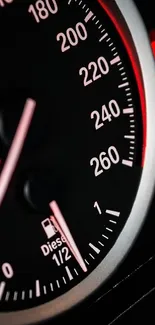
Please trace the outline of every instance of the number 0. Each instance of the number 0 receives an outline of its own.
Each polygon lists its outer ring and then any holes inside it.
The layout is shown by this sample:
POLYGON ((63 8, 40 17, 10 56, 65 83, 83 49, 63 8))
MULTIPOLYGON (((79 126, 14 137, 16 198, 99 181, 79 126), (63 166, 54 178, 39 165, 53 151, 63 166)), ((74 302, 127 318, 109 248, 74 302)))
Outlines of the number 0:
POLYGON ((53 14, 57 13, 58 9, 58 6, 55 0, 52 0, 52 1, 51 5, 49 0, 46 0, 46 4, 48 8, 49 11, 53 14), (53 5, 53 9, 52 7, 53 5))
POLYGON ((13 272, 12 266, 8 263, 4 263, 2 266, 2 271, 5 277, 9 279, 12 278, 14 273, 13 272))

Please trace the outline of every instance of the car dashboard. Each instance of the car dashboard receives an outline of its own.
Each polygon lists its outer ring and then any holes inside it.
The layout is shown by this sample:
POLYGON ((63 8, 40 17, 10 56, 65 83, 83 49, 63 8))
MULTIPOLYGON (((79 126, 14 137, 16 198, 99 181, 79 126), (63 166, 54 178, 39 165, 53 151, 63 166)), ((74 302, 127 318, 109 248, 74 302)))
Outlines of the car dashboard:
POLYGON ((155 180, 155 90, 155 31, 154 2, 149 0, 0 0, 0 60, 1 64, 0 79, 0 256, 0 325, 71 324, 98 322, 107 325, 135 325, 146 322, 148 324, 155 322, 154 308, 155 300, 155 241, 154 230, 155 196, 154 192, 155 180))

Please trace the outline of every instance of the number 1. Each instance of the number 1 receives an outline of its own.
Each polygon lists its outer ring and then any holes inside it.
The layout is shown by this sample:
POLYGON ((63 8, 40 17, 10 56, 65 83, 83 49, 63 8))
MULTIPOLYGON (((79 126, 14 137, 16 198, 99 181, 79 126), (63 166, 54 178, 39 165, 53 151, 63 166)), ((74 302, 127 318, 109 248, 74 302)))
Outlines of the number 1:
POLYGON ((102 212, 97 201, 94 203, 94 208, 96 208, 101 216, 102 212))
POLYGON ((37 23, 41 22, 40 21, 37 14, 33 5, 30 5, 28 11, 30 14, 32 12, 37 23))

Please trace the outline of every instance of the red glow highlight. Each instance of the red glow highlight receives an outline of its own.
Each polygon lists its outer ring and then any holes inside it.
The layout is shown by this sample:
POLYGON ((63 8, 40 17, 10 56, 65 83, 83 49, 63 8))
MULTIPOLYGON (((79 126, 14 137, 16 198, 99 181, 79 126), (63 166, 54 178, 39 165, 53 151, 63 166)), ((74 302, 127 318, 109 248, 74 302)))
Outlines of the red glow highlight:
POLYGON ((107 4, 102 0, 97 0, 102 7, 108 15, 111 20, 115 26, 119 34, 126 49, 131 62, 132 66, 135 76, 136 79, 139 92, 141 105, 142 114, 143 124, 143 137, 142 156, 142 168, 144 165, 145 156, 146 146, 146 134, 147 130, 146 121, 146 105, 144 89, 142 79, 141 81, 141 77, 139 74, 139 70, 137 65, 135 61, 135 59, 127 39, 126 38, 125 34, 116 18, 111 11, 111 10, 107 4))
POLYGON ((152 30, 150 33, 151 45, 154 57, 155 59, 155 30, 152 30))

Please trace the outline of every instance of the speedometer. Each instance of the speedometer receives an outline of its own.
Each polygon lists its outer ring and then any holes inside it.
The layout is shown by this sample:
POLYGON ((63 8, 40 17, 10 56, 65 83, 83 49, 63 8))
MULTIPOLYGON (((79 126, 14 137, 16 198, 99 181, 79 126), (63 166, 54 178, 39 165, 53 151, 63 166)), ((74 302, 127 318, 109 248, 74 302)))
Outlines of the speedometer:
POLYGON ((45 320, 70 308, 87 297, 109 277, 119 264, 132 244, 142 224, 147 211, 154 187, 154 114, 152 105, 155 99, 151 82, 154 75, 154 66, 146 34, 136 9, 131 1, 73 0, 0 0, 0 60, 1 64, 0 79, 0 247, 0 323, 19 325, 45 320))

